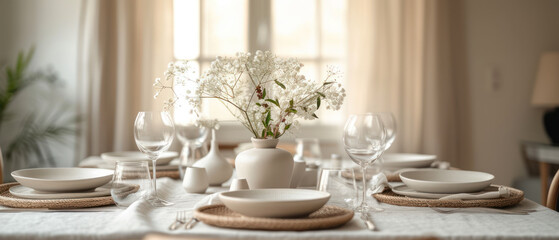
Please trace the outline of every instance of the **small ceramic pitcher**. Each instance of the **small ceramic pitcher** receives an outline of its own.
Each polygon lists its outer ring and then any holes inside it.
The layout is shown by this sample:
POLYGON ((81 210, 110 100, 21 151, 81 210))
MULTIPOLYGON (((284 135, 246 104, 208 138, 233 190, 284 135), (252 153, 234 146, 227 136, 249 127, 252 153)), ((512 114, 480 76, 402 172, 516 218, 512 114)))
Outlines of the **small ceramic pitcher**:
POLYGON ((182 185, 186 192, 191 193, 205 193, 209 185, 209 180, 208 175, 205 168, 193 167, 187 167, 183 181, 182 185))
POLYGON ((248 183, 246 179, 242 178, 243 179, 234 179, 231 184, 230 189, 230 191, 243 190, 248 190, 250 189, 248 183))

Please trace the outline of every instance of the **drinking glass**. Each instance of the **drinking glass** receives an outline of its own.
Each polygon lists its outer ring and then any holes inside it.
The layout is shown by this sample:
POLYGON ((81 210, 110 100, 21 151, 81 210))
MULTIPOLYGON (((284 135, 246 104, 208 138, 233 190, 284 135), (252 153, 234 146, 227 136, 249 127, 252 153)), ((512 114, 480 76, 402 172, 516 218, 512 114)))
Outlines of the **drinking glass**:
POLYGON ((153 191, 148 200, 153 206, 168 206, 174 204, 159 198, 157 193, 156 180, 156 162, 162 152, 167 151, 173 141, 174 133, 174 125, 169 114, 166 112, 139 112, 136 118, 134 126, 134 135, 136 144, 141 152, 147 155, 152 162, 153 169, 152 186, 153 191))
POLYGON ((319 140, 315 138, 299 138, 301 139, 296 139, 297 144, 296 149, 296 155, 303 158, 305 161, 307 165, 311 166, 315 165, 316 166, 320 165, 321 159, 321 152, 319 142, 319 140))
POLYGON ((117 161, 116 164, 111 187, 111 195, 113 199, 118 207, 127 207, 139 199, 146 198, 150 191, 151 187, 151 181, 149 171, 148 162, 146 161, 133 162, 125 161, 127 162, 117 161))
MULTIPOLYGON (((351 159, 361 167, 363 173, 367 173, 367 168, 375 162, 384 151, 384 145, 386 134, 383 124, 378 114, 367 113, 365 114, 351 115, 345 124, 343 137, 344 149, 351 159)), ((372 209, 365 200, 367 191, 367 181, 363 181, 362 199, 360 206, 356 208, 356 211, 365 213, 372 209)))
POLYGON ((323 168, 320 172, 317 188, 318 191, 324 191, 332 194, 329 200, 329 204, 341 207, 352 209, 356 207, 358 196, 358 192, 356 186, 354 171, 352 168, 323 168))
POLYGON ((175 121, 176 135, 179 140, 183 145, 183 148, 180 155, 179 172, 180 172, 181 180, 184 176, 184 172, 188 166, 192 166, 197 159, 196 156, 197 150, 200 150, 207 139, 209 134, 209 129, 204 127, 200 127, 196 126, 195 122, 191 121, 175 121))
POLYGON ((378 112, 380 113, 375 113, 379 115, 384 127, 386 131, 386 136, 384 150, 385 151, 389 149, 395 140, 397 131, 397 127, 396 122, 394 115, 390 112, 378 112))

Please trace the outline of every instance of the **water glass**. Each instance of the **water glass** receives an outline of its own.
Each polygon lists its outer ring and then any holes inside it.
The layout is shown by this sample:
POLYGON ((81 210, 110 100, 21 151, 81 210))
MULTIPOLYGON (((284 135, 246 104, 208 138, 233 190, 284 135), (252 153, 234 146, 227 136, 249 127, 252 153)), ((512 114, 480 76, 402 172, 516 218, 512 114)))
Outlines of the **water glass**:
POLYGON ((118 207, 127 207, 136 201, 143 198, 147 198, 150 193, 151 187, 151 182, 148 163, 147 161, 117 161, 111 187, 111 195, 113 199, 118 207))
POLYGON ((321 157, 321 152, 319 142, 319 140, 315 138, 302 138, 300 139, 296 139, 297 144, 296 149, 296 156, 301 157, 305 161, 307 165, 311 166, 316 165, 320 165, 322 156, 321 157))
POLYGON ((353 209, 357 206, 358 200, 358 195, 357 187, 355 179, 354 170, 351 168, 323 168, 320 172, 319 178, 319 182, 317 186, 317 190, 327 192, 331 194, 330 199, 328 203, 336 206, 353 209))

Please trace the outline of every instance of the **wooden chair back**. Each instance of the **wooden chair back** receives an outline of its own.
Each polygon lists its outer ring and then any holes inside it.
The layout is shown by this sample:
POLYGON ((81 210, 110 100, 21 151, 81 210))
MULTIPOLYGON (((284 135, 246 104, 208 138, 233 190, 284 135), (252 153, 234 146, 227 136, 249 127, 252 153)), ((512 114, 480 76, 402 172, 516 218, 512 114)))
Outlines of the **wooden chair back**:
POLYGON ((550 186, 547 198, 547 203, 546 205, 547 207, 557 211, 557 203, 559 192, 559 169, 555 174, 550 186))

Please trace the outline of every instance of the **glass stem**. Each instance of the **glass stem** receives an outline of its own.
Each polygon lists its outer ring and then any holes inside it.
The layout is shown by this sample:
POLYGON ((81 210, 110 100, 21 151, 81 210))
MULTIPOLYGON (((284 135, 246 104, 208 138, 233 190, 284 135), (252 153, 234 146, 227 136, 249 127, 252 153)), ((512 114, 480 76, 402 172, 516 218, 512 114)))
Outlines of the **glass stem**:
POLYGON ((152 166, 153 178, 152 182, 153 186, 153 195, 156 196, 157 196, 157 192, 156 179, 156 160, 158 159, 152 159, 152 166))
POLYGON ((365 166, 362 166, 362 173, 363 177, 362 178, 363 182, 363 186, 362 201, 361 205, 363 209, 361 210, 365 211, 365 208, 367 205, 366 201, 367 185, 367 165, 363 165, 365 166))

